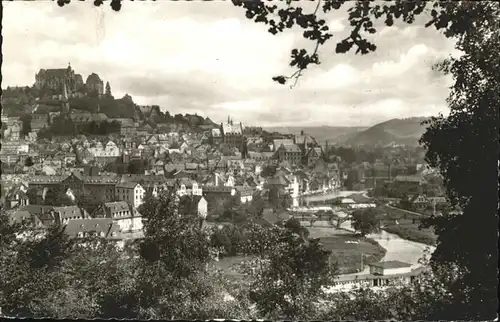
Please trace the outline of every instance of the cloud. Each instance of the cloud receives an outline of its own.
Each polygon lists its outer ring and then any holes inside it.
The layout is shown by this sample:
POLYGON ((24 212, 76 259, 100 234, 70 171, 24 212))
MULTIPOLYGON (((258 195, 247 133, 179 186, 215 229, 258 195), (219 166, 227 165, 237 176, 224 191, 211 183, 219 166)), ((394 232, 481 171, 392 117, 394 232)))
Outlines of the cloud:
MULTIPOLYGON (((41 68, 64 68, 70 61, 72 67, 85 78, 92 72, 98 73, 102 79, 110 82, 114 96, 120 97, 128 93, 140 104, 156 104, 172 113, 195 113, 220 121, 226 119, 228 115, 247 124, 286 125, 294 124, 323 125, 368 125, 390 118, 422 115, 444 109, 450 78, 430 70, 431 64, 453 52, 453 43, 434 31, 417 24, 411 25, 397 24, 390 28, 377 23, 378 33, 367 37, 378 45, 377 52, 367 55, 335 54, 335 43, 351 31, 345 10, 333 12, 324 18, 334 36, 331 42, 321 48, 320 54, 321 64, 304 72, 296 87, 292 89, 273 82, 271 77, 282 74, 289 75, 294 71, 288 64, 292 48, 313 48, 314 44, 303 39, 301 28, 296 28, 276 36, 271 35, 264 24, 256 24, 244 17, 244 11, 228 2, 166 2, 132 2, 125 4, 120 12, 114 12, 107 6, 96 7, 90 2, 74 2, 61 8, 51 2, 4 2, 3 49, 4 60, 2 67, 3 85, 33 85, 35 73, 41 68)), ((309 4, 304 10, 310 11, 315 8, 309 4)))

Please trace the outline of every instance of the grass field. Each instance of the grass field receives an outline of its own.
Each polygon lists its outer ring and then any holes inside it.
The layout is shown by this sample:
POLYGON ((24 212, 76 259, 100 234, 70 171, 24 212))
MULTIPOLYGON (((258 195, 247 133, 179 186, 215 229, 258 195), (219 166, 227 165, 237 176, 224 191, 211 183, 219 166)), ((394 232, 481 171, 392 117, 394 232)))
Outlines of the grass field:
POLYGON ((404 239, 421 243, 434 246, 436 244, 437 238, 436 234, 434 233, 433 229, 420 229, 418 224, 398 224, 400 225, 393 224, 395 225, 389 225, 384 228, 387 232, 395 234, 404 239))
MULTIPOLYGON (((379 245, 376 241, 363 237, 356 236, 351 232, 344 230, 338 230, 333 228, 317 227, 308 228, 310 233, 309 238, 319 238, 325 248, 332 251, 332 264, 336 262, 338 266, 339 274, 356 273, 361 267, 361 257, 363 254, 363 263, 366 264, 380 261, 385 254, 385 249, 379 245)), ((215 264, 217 268, 221 269, 229 276, 242 279, 243 275, 239 274, 236 269, 237 265, 243 261, 252 258, 245 256, 223 257, 215 264)))
POLYGON ((427 217, 426 215, 416 216, 408 213, 400 209, 384 206, 378 208, 386 214, 387 223, 385 224, 383 229, 390 233, 395 234, 404 239, 430 245, 435 245, 437 238, 432 228, 430 229, 419 229, 419 220, 427 217), (412 219, 416 219, 415 223, 412 219))
POLYGON ((351 233, 347 233, 341 235, 324 237, 320 238, 321 242, 325 248, 332 251, 332 261, 336 261, 338 266, 339 274, 347 274, 357 272, 361 270, 362 256, 364 265, 377 262, 381 260, 385 254, 386 250, 375 241, 364 237, 357 236, 351 233))

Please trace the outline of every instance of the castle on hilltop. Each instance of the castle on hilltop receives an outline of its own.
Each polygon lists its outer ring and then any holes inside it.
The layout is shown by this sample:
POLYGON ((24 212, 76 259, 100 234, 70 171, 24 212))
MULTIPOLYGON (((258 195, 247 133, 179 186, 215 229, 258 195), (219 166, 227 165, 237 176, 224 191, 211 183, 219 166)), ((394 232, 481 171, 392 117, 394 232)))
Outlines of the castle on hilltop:
POLYGON ((63 92, 65 85, 68 92, 75 92, 86 87, 87 91, 94 91, 101 95, 104 93, 104 83, 97 73, 93 73, 89 75, 85 83, 83 81, 82 74, 76 74, 74 71, 69 63, 67 68, 49 69, 41 69, 35 76, 35 87, 39 89, 48 88, 58 92, 63 92))

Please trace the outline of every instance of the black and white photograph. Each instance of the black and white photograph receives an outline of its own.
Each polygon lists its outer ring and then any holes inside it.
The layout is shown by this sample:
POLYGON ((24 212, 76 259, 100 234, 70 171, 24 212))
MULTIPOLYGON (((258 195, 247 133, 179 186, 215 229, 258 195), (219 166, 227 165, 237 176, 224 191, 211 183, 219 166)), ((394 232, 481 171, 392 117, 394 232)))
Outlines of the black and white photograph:
POLYGON ((500 1, 404 0, 310 0, 125 1, 120 0, 2 1, 0 263, 0 318, 183 320, 359 321, 374 320, 498 320, 498 197, 500 86, 500 1))

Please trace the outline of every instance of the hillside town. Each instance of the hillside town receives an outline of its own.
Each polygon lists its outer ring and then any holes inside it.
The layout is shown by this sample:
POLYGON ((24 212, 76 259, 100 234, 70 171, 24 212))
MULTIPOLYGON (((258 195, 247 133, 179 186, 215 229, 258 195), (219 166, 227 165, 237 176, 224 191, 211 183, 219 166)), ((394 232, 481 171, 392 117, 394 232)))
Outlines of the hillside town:
POLYGON ((265 320, 288 321, 443 320, 498 321, 498 206, 499 44, 500 4, 492 1, 241 1, 56 1, 9 1, 2 3, 2 77, 0 131, 0 318, 179 320, 265 320))
MULTIPOLYGON (((36 74, 34 87, 8 88, 4 93, 2 115, 2 208, 14 221, 31 220, 36 227, 65 225, 67 233, 74 238, 96 235, 122 244, 127 240, 141 238, 143 231, 142 215, 139 210, 148 195, 155 197, 166 191, 174 192, 192 215, 199 216, 208 225, 222 225, 236 215, 245 217, 250 204, 263 222, 273 224, 283 219, 296 218, 305 226, 333 225, 334 217, 340 225, 342 215, 349 216, 355 209, 368 208, 387 209, 394 206, 409 214, 401 218, 392 218, 383 211, 381 222, 401 234, 398 221, 409 220, 415 229, 415 212, 419 212, 416 217, 435 215, 447 207, 440 177, 424 163, 422 151, 409 147, 392 145, 372 148, 330 146, 303 132, 298 135, 269 132, 260 127, 246 126, 230 116, 219 124, 197 115, 176 115, 172 117, 157 106, 139 106, 128 96, 117 100, 112 95, 109 81, 105 85, 98 74, 92 73, 85 82, 69 65, 66 69, 42 69, 36 74), (116 105, 124 102, 128 109, 118 116, 116 105), (328 219, 320 218, 328 213, 328 219)), ((364 271, 365 267, 359 269, 345 268, 346 272, 364 271)), ((408 267, 412 265, 403 263, 396 267, 408 267)))

